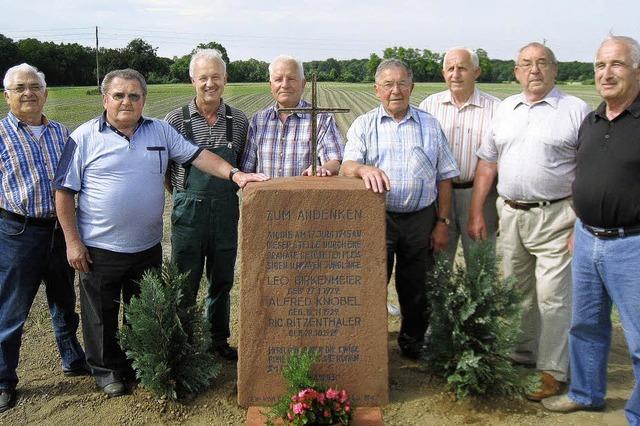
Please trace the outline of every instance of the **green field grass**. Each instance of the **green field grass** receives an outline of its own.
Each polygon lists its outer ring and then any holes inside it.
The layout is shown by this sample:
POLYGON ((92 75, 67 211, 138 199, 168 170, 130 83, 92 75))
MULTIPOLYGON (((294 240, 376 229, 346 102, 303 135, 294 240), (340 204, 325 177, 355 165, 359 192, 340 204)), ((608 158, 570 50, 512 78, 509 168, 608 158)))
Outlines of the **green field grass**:
MULTIPOLYGON (((59 121, 72 129, 101 113, 102 109, 101 95, 87 93, 92 87, 57 87, 49 89, 49 96, 45 109, 45 114, 52 119, 59 121)), ((351 109, 350 113, 336 115, 336 119, 341 132, 345 135, 349 126, 357 116, 375 107, 379 102, 373 91, 373 84, 353 83, 319 83, 319 106, 343 107, 351 109)), ((162 118, 170 111, 187 103, 193 97, 193 87, 187 84, 171 84, 167 85, 150 85, 144 114, 151 117, 162 118)), ((273 102, 267 83, 229 83, 225 89, 225 101, 245 112, 249 116, 273 102)), ((583 99, 593 108, 600 102, 594 86, 570 85, 561 85, 560 89, 583 99)), ((418 105, 426 96, 445 89, 445 83, 417 83, 411 98, 411 104, 418 105)), ((520 86, 516 84, 478 84, 481 89, 502 99, 510 95, 520 92, 520 86)), ((5 116, 7 109, 6 102, 0 105, 0 115, 5 116)), ((310 84, 304 97, 310 99, 310 84)))

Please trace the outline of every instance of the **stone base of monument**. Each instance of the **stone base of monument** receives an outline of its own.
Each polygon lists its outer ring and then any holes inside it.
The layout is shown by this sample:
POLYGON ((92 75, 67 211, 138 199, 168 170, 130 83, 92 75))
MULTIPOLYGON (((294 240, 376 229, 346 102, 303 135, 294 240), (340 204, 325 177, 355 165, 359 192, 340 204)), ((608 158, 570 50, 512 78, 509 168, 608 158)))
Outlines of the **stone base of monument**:
MULTIPOLYGON (((352 420, 350 425, 355 426, 383 426, 384 423, 380 407, 356 407, 353 412, 352 420)), ((264 426, 266 423, 267 417, 261 413, 270 411, 268 407, 251 406, 248 410, 247 415, 246 426, 264 426)), ((280 422, 275 422, 276 425, 280 425, 280 422)))

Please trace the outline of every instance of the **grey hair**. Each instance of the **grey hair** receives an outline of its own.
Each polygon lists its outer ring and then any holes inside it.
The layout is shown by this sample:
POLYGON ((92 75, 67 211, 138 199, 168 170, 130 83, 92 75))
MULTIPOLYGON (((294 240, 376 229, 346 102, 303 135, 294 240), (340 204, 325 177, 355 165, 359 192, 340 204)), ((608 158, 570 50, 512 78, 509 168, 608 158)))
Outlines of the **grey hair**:
POLYGON ((196 61, 200 59, 217 60, 222 66, 224 72, 226 73, 226 64, 222 57, 222 53, 216 49, 211 48, 209 49, 199 49, 193 54, 189 64, 189 74, 190 78, 194 79, 194 70, 196 61))
POLYGON ((101 91, 103 95, 106 94, 112 82, 115 78, 120 78, 126 80, 137 80, 142 88, 143 94, 145 97, 147 94, 147 85, 145 80, 141 73, 133 69, 128 68, 124 69, 115 70, 111 71, 105 75, 102 81, 101 86, 101 91))
POLYGON ((640 45, 638 41, 630 37, 624 36, 620 36, 609 34, 603 41, 600 46, 609 41, 612 41, 624 44, 629 48, 631 56, 632 62, 633 60, 632 68, 640 68, 640 45))
POLYGON ((475 68, 479 68, 480 63, 479 62, 479 58, 476 52, 470 48, 459 46, 460 47, 455 47, 448 50, 445 54, 442 61, 443 70, 446 62, 446 60, 449 54, 455 51, 461 51, 459 50, 465 51, 469 54, 471 61, 475 68))
POLYGON ((526 49, 530 47, 536 47, 544 49, 546 54, 552 63, 557 65, 558 63, 555 55, 551 49, 547 46, 541 43, 537 42, 532 42, 525 45, 519 49, 515 61, 516 66, 520 58, 522 52, 526 49))
POLYGON ((299 76, 302 80, 305 78, 303 65, 299 60, 294 57, 287 55, 278 55, 269 65, 268 69, 269 71, 269 76, 270 80, 274 70, 275 66, 279 63, 284 62, 291 62, 295 63, 298 71, 299 76))
POLYGON ((26 63, 21 64, 17 65, 10 68, 6 71, 3 81, 3 86, 5 91, 7 90, 9 85, 12 81, 15 73, 22 72, 33 74, 36 75, 40 85, 44 88, 46 88, 45 74, 41 72, 35 67, 26 63))
POLYGON ((395 58, 390 58, 388 59, 384 59, 378 66, 376 70, 374 79, 377 84, 380 74, 384 71, 391 68, 402 68, 405 70, 410 81, 413 82, 413 73, 411 69, 407 65, 407 64, 400 60, 395 58))

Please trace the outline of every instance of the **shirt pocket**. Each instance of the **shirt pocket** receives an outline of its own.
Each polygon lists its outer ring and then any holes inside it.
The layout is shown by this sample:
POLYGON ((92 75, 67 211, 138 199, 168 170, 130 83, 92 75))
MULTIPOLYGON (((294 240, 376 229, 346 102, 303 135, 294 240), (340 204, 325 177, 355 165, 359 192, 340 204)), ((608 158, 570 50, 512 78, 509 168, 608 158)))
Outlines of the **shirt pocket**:
POLYGON ((432 152, 430 156, 422 147, 414 146, 411 150, 409 161, 409 171, 414 178, 423 180, 434 181, 436 177, 436 170, 434 166, 435 162, 435 154, 432 152))
POLYGON ((555 137, 548 135, 546 135, 541 138, 539 147, 541 151, 537 157, 540 165, 544 167, 555 168, 567 163, 575 163, 576 149, 572 144, 570 139, 566 138, 561 135, 555 137))
POLYGON ((162 146, 147 146, 146 149, 145 161, 147 169, 150 173, 155 174, 162 174, 165 172, 167 163, 167 156, 166 147, 162 146))

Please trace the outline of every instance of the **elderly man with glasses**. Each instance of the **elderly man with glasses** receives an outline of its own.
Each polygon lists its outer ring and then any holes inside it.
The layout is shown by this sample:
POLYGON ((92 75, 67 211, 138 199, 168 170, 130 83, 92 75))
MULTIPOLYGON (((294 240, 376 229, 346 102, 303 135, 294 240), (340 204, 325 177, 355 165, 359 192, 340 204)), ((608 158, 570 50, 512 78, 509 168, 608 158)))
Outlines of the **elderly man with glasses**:
POLYGON ((558 68, 555 56, 549 48, 539 43, 530 43, 520 49, 516 60, 515 75, 524 91, 504 100, 495 112, 489 129, 477 153, 479 159, 475 176, 468 229, 470 236, 475 239, 487 239, 487 229, 483 215, 483 207, 497 173, 499 227, 505 276, 513 275, 523 293, 521 335, 512 355, 514 362, 537 367, 540 372, 540 387, 526 396, 535 402, 561 392, 568 375, 568 333, 571 309, 571 263, 570 245, 575 217, 571 201, 571 185, 575 176, 578 129, 590 109, 584 101, 561 92, 554 86, 558 68))
POLYGON ((80 272, 81 315, 88 363, 99 387, 109 396, 119 396, 127 391, 125 384, 134 378, 131 367, 117 341, 119 303, 121 296, 125 306, 139 291, 138 281, 147 269, 160 267, 161 261, 162 216, 164 205, 164 178, 169 159, 184 165, 190 164, 207 173, 232 181, 242 188, 247 182, 267 180, 266 175, 241 173, 219 156, 188 141, 166 122, 141 116, 148 90, 144 78, 135 69, 114 70, 105 76, 102 85, 104 114, 76 128, 65 148, 55 176, 56 206, 67 244, 67 257, 69 264, 80 272), (77 216, 74 200, 78 195, 77 216))
POLYGON ((10 409, 15 402, 15 389, 18 382, 17 369, 23 327, 41 281, 44 281, 46 294, 57 344, 61 356, 63 372, 67 376, 88 375, 84 353, 76 336, 79 319, 75 309, 74 272, 65 261, 65 246, 62 233, 57 224, 51 182, 64 146, 68 138, 68 130, 62 125, 45 117, 42 113, 48 95, 44 75, 33 66, 22 64, 9 68, 3 80, 4 96, 10 110, 0 124, 0 412, 10 409))
POLYGON ((386 211, 387 276, 389 280, 395 263, 396 269, 395 281, 402 317, 398 342, 402 355, 411 359, 421 358, 424 348, 424 336, 429 320, 426 282, 427 274, 434 264, 434 252, 446 250, 448 237, 447 225, 452 193, 451 179, 460 174, 441 127, 435 117, 424 111, 410 105, 410 96, 414 87, 412 72, 403 62, 396 59, 388 59, 381 62, 376 71, 374 89, 382 105, 355 119, 348 132, 342 171, 344 175, 362 178, 367 189, 381 193, 386 191, 386 211))

